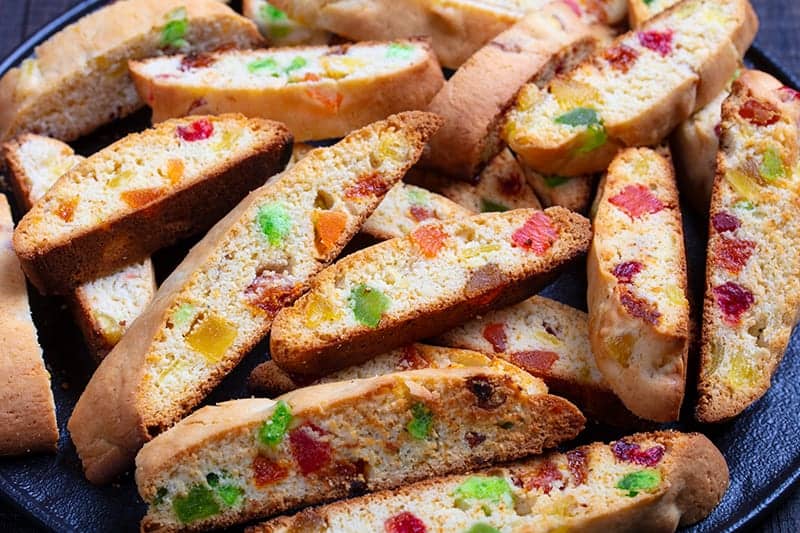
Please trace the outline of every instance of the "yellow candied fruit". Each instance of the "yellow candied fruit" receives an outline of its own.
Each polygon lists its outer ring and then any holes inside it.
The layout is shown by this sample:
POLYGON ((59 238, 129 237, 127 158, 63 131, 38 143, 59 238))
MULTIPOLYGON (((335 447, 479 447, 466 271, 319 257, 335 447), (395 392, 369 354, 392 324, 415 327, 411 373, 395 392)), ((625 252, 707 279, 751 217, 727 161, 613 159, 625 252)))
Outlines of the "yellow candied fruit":
POLYGON ((499 244, 486 244, 467 248, 461 253, 461 258, 468 259, 488 254, 494 252, 500 251, 501 247, 499 244))
POLYGON ((567 495, 563 497, 556 497, 550 506, 543 511, 549 515, 561 517, 569 517, 573 516, 574 509, 578 508, 578 504, 574 497, 570 495, 567 495))
POLYGON ((670 284, 665 287, 665 294, 668 300, 673 304, 677 306, 682 306, 687 305, 687 301, 685 297, 684 293, 677 285, 670 284))
POLYGON ((746 174, 736 169, 728 169, 725 174, 725 178, 737 194, 741 197, 752 202, 757 201, 761 196, 760 188, 756 182, 746 174))
POLYGON ((554 335, 551 334, 544 330, 534 330, 533 333, 533 337, 541 342, 557 347, 563 346, 563 342, 554 335))
POLYGON ((51 176, 56 177, 60 177, 72 168, 75 162, 72 158, 65 158, 63 159, 55 159, 51 160, 48 166, 48 171, 51 176))
POLYGON ((613 336, 606 338, 604 342, 606 349, 611 357, 624 367, 627 368, 629 364, 634 342, 635 340, 633 336, 634 335, 627 334, 620 336, 613 336))
POLYGON ((160 383, 164 381, 169 375, 174 373, 181 368, 185 366, 185 363, 178 359, 173 359, 171 363, 166 367, 162 369, 157 378, 157 381, 160 383))
POLYGON ((410 398, 411 392, 408 386, 404 380, 399 378, 395 380, 393 387, 393 393, 395 397, 401 400, 406 400, 410 398))
POLYGON ((196 325, 194 329, 187 334, 185 338, 187 343, 190 347, 204 356, 208 362, 213 363, 221 361, 225 353, 235 340, 237 335, 237 327, 216 314, 211 314, 196 325))
POLYGON ((456 351, 450 357, 453 363, 469 367, 482 366, 487 366, 491 360, 486 356, 478 352, 464 351, 456 351))
POLYGON ((516 104, 516 108, 521 111, 528 111, 542 99, 542 92, 534 85, 530 84, 523 87, 517 98, 516 104))
POLYGON ((323 323, 338 320, 343 316, 339 309, 326 299, 316 294, 311 293, 309 297, 306 307, 305 325, 309 328, 315 328, 323 323))
POLYGON ((180 159, 176 159, 175 158, 167 160, 166 172, 166 176, 170 183, 174 185, 178 184, 182 178, 184 174, 185 167, 184 162, 180 159))
POLYGON ((753 386, 756 382, 758 378, 758 371, 747 357, 740 352, 737 352, 731 357, 730 366, 726 381, 731 388, 736 389, 748 388, 753 386))
POLYGON ((598 90, 586 84, 569 79, 555 78, 550 85, 550 91, 563 111, 567 111, 579 108, 595 108, 602 103, 602 99, 598 90))
POLYGON ((119 324, 119 322, 108 315, 104 313, 99 313, 96 317, 102 335, 105 341, 110 345, 114 345, 119 341, 123 334, 123 331, 119 324))
POLYGON ((376 167, 385 161, 392 161, 399 162, 406 158, 407 154, 407 148, 402 137, 398 134, 391 132, 382 135, 379 141, 378 146, 371 154, 371 163, 376 167))
POLYGON ((357 58, 342 56, 329 56, 320 58, 320 63, 325 72, 326 76, 337 80, 343 78, 352 73, 357 69, 366 65, 364 60, 357 58))
POLYGON ((219 140, 211 145, 211 149, 216 152, 231 151, 238 142, 241 135, 239 132, 226 129, 221 132, 219 140))
POLYGON ((124 171, 119 171, 114 174, 108 182, 108 186, 112 188, 117 188, 127 183, 133 176, 133 172, 130 170, 126 170, 124 171))

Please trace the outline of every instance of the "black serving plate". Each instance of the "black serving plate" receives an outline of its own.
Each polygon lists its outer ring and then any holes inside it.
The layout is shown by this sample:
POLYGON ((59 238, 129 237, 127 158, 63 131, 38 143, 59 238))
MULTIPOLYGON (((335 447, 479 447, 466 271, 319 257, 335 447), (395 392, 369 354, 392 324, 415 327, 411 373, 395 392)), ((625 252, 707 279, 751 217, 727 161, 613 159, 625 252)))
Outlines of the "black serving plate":
MULTIPOLYGON (((83 477, 80 464, 66 428, 66 422, 93 369, 91 359, 63 301, 40 296, 31 288, 31 303, 46 361, 51 373, 61 435, 58 454, 0 460, 0 494, 42 526, 60 532, 137 531, 146 507, 137 494, 131 472, 113 484, 105 487, 93 487, 83 477)), ((774 378, 772 387, 762 399, 730 423, 714 426, 700 426, 691 419, 692 393, 688 393, 685 412, 680 423, 672 426, 689 431, 701 431, 710 437, 725 455, 731 473, 731 485, 722 502, 706 520, 686 530, 693 532, 741 531, 756 524, 800 478, 800 369, 800 336, 793 335, 788 351, 774 378)), ((705 258, 706 220, 686 211, 684 221, 691 286, 696 299, 702 296, 705 258)), ((0 63, 0 75, 29 55, 34 47, 61 28, 106 2, 102 0, 87 0, 80 3, 33 35, 0 63)), ((261 342, 206 400, 210 403, 247 396, 244 383, 251 369, 266 358, 267 342, 261 342)), ((105 127, 74 144, 77 151, 86 155, 132 131, 141 130, 149 125, 149 112, 144 111, 105 127)), ((544 290, 543 294, 585 310, 585 263, 579 262, 544 290)), ((749 65, 771 73, 787 84, 800 88, 797 81, 757 47, 746 55, 749 65)), ((157 253, 154 258, 159 280, 163 280, 193 243, 185 242, 157 253)), ((591 426, 580 438, 580 442, 621 437, 622 433, 607 427, 591 426)), ((688 391, 695 389, 691 382, 688 391)))

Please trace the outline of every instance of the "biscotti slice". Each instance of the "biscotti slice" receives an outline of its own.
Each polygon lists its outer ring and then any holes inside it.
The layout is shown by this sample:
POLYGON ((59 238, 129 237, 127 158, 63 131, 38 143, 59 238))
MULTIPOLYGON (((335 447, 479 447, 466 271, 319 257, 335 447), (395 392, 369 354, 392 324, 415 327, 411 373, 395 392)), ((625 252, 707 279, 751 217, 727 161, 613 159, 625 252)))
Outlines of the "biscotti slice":
POLYGON ((639 28, 647 21, 653 17, 680 2, 682 0, 628 0, 628 17, 631 28, 639 28))
POLYGON ((56 421, 54 400, 50 385, 50 376, 44 364, 35 326, 32 319, 25 280, 17 259, 11 248, 13 222, 9 205, 5 195, 0 195, 0 344, 0 374, 3 383, 0 389, 0 455, 16 455, 33 452, 55 452, 59 436, 56 421))
POLYGON ((153 122, 189 114, 240 112, 248 116, 267 118, 285 123, 298 141, 319 140, 343 136, 353 130, 397 112, 425 108, 444 82, 442 70, 428 42, 424 38, 391 42, 360 43, 334 46, 294 47, 249 51, 232 50, 193 56, 178 55, 131 62, 130 69, 138 91, 153 110, 153 122))
POLYGON ((589 418, 623 427, 642 423, 622 405, 597 367, 589 343, 587 313, 544 297, 534 296, 517 304, 501 309, 489 311, 436 337, 433 342, 446 346, 472 350, 505 359, 542 379, 554 393, 565 397, 576 404, 589 418))
POLYGON ((677 420, 684 395, 689 337, 689 303, 686 297, 687 276, 682 224, 674 173, 669 157, 652 150, 631 148, 621 152, 612 163, 602 183, 593 224, 594 235, 587 263, 589 323, 589 339, 597 364, 613 390, 633 413, 645 419, 661 422, 677 420))
POLYGON ((433 476, 466 471, 490 462, 507 461, 550 448, 577 436, 586 420, 569 401, 548 394, 544 383, 519 370, 480 367, 402 372, 369 379, 325 384, 296 390, 274 400, 239 400, 204 408, 145 446, 137 457, 136 481, 141 496, 150 506, 141 526, 143 531, 197 530, 224 526, 362 492, 392 488, 433 476))
POLYGON ((244 16, 254 21, 270 46, 286 46, 306 44, 327 44, 333 35, 326 31, 307 27, 289 18, 286 13, 277 8, 266 0, 243 0, 242 9, 244 16))
MULTIPOLYGON (((126 329, 151 301, 156 289, 155 275, 150 258, 141 262, 130 265, 115 273, 81 285, 68 298, 75 318, 95 359, 102 359, 118 341, 126 329)), ((20 206, 27 210, 53 185, 58 178, 84 158, 75 154, 67 144, 57 140, 32 134, 24 134, 2 146, 10 183, 20 206)))
POLYGON ((477 182, 473 183, 452 179, 442 174, 416 166, 406 175, 406 181, 436 192, 475 213, 498 212, 521 208, 531 208, 542 209, 539 200, 531 187, 527 184, 521 167, 508 149, 504 149, 483 169, 477 182))
POLYGON ((308 293, 276 316, 271 335, 270 351, 272 359, 285 371, 302 375, 318 376, 365 361, 378 354, 420 339, 429 338, 487 310, 517 302, 539 289, 563 266, 584 253, 590 238, 589 222, 581 216, 560 208, 551 208, 544 212, 532 209, 522 209, 501 213, 490 213, 447 221, 424 222, 406 237, 384 242, 345 257, 315 278, 308 293))
MULTIPOLYGON (((273 0, 272 4, 284 11, 292 18, 307 26, 324 29, 355 41, 406 38, 423 35, 431 37, 434 50, 443 66, 456 69, 486 43, 524 17, 526 13, 544 9, 552 0, 451 0, 445 3, 429 0, 273 0)), ((570 0, 566 3, 588 24, 615 24, 626 18, 626 0, 570 0)))
POLYGON ((43 292, 65 293, 80 284, 112 273, 125 266, 145 259, 153 252, 182 238, 207 229, 222 217, 251 190, 263 184, 268 177, 283 169, 291 152, 292 136, 281 123, 232 114, 171 120, 143 132, 132 134, 101 150, 74 167, 59 179, 22 219, 14 233, 15 250, 28 277, 43 292))
POLYGON ((0 142, 25 132, 34 132, 65 140, 73 140, 116 118, 124 117, 144 105, 128 75, 127 60, 154 56, 167 52, 183 51, 202 52, 226 46, 249 47, 264 43, 255 25, 220 2, 209 0, 126 0, 115 2, 88 15, 57 33, 36 48, 34 56, 25 60, 20 67, 12 69, 0 79, 0 142))
POLYGON ((414 531, 487 533, 502 532, 549 533, 560 531, 667 532, 704 520, 719 503, 728 487, 729 477, 725 459, 711 441, 700 433, 665 432, 635 434, 608 444, 595 443, 563 453, 555 453, 469 474, 443 477, 421 482, 393 491, 385 491, 306 510, 290 517, 279 517, 246 529, 247 533, 292 533, 300 531, 353 533, 385 531, 391 533, 414 531))
POLYGON ((696 416, 702 422, 717 422, 736 416, 767 391, 773 374, 785 352, 800 304, 800 221, 794 216, 800 193, 799 132, 800 94, 760 71, 747 71, 733 85, 732 93, 722 107, 721 144, 711 202, 698 400, 696 416))
POLYGON ((427 109, 445 118, 444 126, 434 137, 421 163, 456 179, 474 181, 487 163, 506 146, 500 136, 501 120, 522 85, 533 80, 542 87, 558 72, 571 70, 594 50, 596 41, 591 27, 583 23, 567 3, 556 2, 531 12, 507 30, 493 38, 462 65, 433 98, 427 109))
POLYGON ((570 177, 553 175, 545 176, 531 169, 525 165, 521 165, 527 181, 533 189, 541 202, 546 207, 557 205, 581 213, 585 213, 591 202, 593 184, 596 181, 593 176, 584 176, 570 177))
POLYGON ((75 407, 69 427, 88 480, 97 483, 107 482, 130 465, 142 444, 175 423, 197 405, 269 330, 275 314, 305 291, 311 278, 336 258, 385 194, 418 159, 426 141, 440 124, 440 119, 426 112, 405 112, 356 131, 333 146, 316 150, 251 194, 203 238, 162 285, 154 301, 101 364, 75 407))
POLYGON ((647 21, 642 28, 619 37, 610 47, 598 52, 576 69, 554 80, 543 90, 530 83, 521 90, 514 107, 509 111, 503 132, 504 138, 525 163, 543 174, 572 176, 604 171, 618 151, 625 146, 644 146, 659 144, 673 128, 716 97, 735 72, 743 54, 752 41, 758 25, 755 13, 747 0, 687 0, 647 21))

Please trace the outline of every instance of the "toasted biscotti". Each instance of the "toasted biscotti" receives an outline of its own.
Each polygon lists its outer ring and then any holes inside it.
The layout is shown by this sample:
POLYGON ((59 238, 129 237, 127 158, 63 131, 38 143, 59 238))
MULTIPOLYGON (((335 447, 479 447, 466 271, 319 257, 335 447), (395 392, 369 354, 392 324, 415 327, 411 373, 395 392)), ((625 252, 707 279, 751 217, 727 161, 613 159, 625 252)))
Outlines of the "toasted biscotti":
POLYGON ((642 422, 625 408, 597 367, 589 343, 587 313, 544 297, 534 296, 515 305, 487 312, 436 337, 433 342, 441 345, 471 350, 502 358, 544 380, 549 389, 575 403, 589 418, 620 427, 641 426, 642 422))
MULTIPOLYGON (((126 329, 151 301, 156 289, 154 269, 149 259, 130 265, 113 274, 84 284, 67 296, 77 323, 80 328, 95 359, 102 359, 118 341, 126 329)), ((84 158, 74 154, 72 148, 58 140, 32 134, 23 135, 3 145, 3 153, 8 171, 8 178, 17 200, 17 204, 27 211, 53 185, 58 178, 84 158)))
POLYGON ((60 31, 36 48, 34 56, 25 60, 20 67, 12 69, 0 79, 0 142, 26 132, 38 133, 65 140, 73 140, 116 118, 124 117, 145 104, 136 92, 127 70, 127 61, 178 50, 200 52, 231 45, 246 48, 264 43, 255 25, 220 2, 208 0, 125 0, 112 3, 60 31))
POLYGON ((689 303, 686 297, 687 277, 682 225, 674 173, 669 157, 648 149, 625 149, 613 161, 602 183, 593 223, 594 235, 587 263, 589 322, 589 338, 597 365, 614 391, 631 412, 645 419, 661 422, 677 420, 684 395, 689 337, 689 303))
POLYGON ((768 390, 772 376, 786 349, 800 303, 800 223, 794 215, 800 192, 799 136, 800 94, 760 71, 746 71, 733 85, 732 93, 722 106, 721 139, 711 203, 699 382, 696 416, 702 422, 724 421, 740 413, 768 390))
POLYGON ((358 128, 397 112, 425 108, 444 82, 442 71, 428 42, 424 38, 391 42, 346 44, 337 46, 295 47, 250 51, 231 50, 192 56, 177 55, 130 62, 130 70, 138 91, 153 110, 153 122, 190 114, 240 112, 247 116, 267 118, 285 123, 298 141, 317 140, 340 137, 358 128))
POLYGON ((286 13, 277 8, 266 0, 243 0, 242 5, 243 15, 255 22, 268 44, 274 46, 285 46, 309 44, 327 44, 333 36, 328 31, 307 27, 289 18, 286 13))
POLYGON ((263 184, 268 177, 283 169, 291 153, 292 136, 281 123, 232 114, 171 120, 143 132, 132 134, 101 150, 71 169, 58 180, 24 217, 15 231, 14 246, 25 273, 41 292, 66 293, 80 284, 112 273, 130 264, 143 260, 156 250, 182 238, 207 229, 222 217, 251 190, 263 184))
POLYGON ((10 208, 5 195, 0 195, 0 344, 0 374, 3 383, 0 389, 0 455, 16 455, 34 452, 55 452, 59 436, 56 421, 54 400, 50 385, 50 376, 44 364, 35 326, 31 316, 25 279, 19 267, 19 263, 11 248, 13 225, 10 208))
POLYGON ((545 384, 508 364, 504 370, 483 367, 402 372, 369 379, 325 384, 294 391, 274 400, 239 400, 204 408, 145 446, 137 457, 136 481, 142 498, 151 505, 142 523, 142 531, 196 530, 225 526, 361 492, 391 488, 437 475, 466 471, 490 462, 510 460, 553 447, 578 435, 586 420, 569 401, 548 394, 545 384))
POLYGON ((687 0, 665 11, 645 23, 640 30, 627 33, 569 73, 555 79, 543 90, 529 83, 521 91, 513 108, 509 111, 503 133, 504 138, 517 155, 532 168, 546 175, 576 176, 605 170, 617 152, 626 146, 645 146, 658 144, 679 124, 718 95, 731 78, 755 34, 758 24, 755 13, 747 0, 687 0))
POLYGON ((665 432, 634 434, 609 444, 596 443, 563 453, 554 453, 464 475, 443 477, 421 482, 393 491, 385 491, 306 510, 290 517, 280 517, 246 529, 247 533, 291 533, 299 531, 354 533, 369 531, 444 531, 549 533, 557 531, 590 531, 671 533, 682 525, 689 525, 703 520, 719 503, 729 484, 728 469, 724 458, 712 442, 699 433, 665 432))
MULTIPOLYGON (((422 35, 431 36, 434 50, 443 66, 456 69, 479 49, 497 35, 511 26, 529 12, 542 9, 552 0, 455 0, 444 3, 427 0, 422 1, 414 0, 272 0, 273 5, 286 12, 292 18, 310 27, 321 28, 356 41, 407 38, 422 35)), ((569 6, 588 23, 616 24, 625 18, 626 0, 570 0, 569 6)))
POLYGON ((421 163, 456 179, 471 181, 476 180, 484 166, 506 146, 500 136, 501 119, 521 87, 532 80, 541 85, 545 84, 558 72, 571 70, 594 50, 596 41, 591 28, 582 22, 567 3, 557 2, 532 11, 506 31, 494 37, 463 64, 438 92, 427 108, 445 119, 444 126, 434 137, 421 163))
POLYGON ((406 181, 436 192, 475 213, 498 212, 521 208, 532 208, 541 209, 541 205, 534 191, 526 182, 522 169, 510 151, 504 148, 483 170, 476 184, 455 180, 437 172, 417 166, 411 169, 405 178, 406 181))
POLYGON ((593 185, 596 180, 591 176, 566 177, 562 176, 545 176, 535 171, 523 164, 521 167, 528 182, 535 192, 544 207, 561 206, 580 213, 585 213, 591 203, 593 185))
POLYGON ((154 301, 101 364, 78 401, 68 426, 88 479, 96 483, 107 482, 130 465, 142 444, 175 423, 197 405, 269 330, 275 313, 307 290, 309 280, 336 257, 387 192, 418 159, 426 141, 440 124, 440 119, 426 112, 406 112, 358 130, 333 146, 312 151, 299 162, 252 193, 206 234, 160 288, 154 301))
POLYGON ((646 21, 676 4, 682 0, 628 0, 628 17, 631 28, 640 28, 646 21))
POLYGON ((378 354, 420 339, 429 338, 485 311, 520 301, 542 286, 563 266, 582 254, 588 245, 590 231, 588 221, 579 215, 560 208, 545 210, 522 209, 501 213, 490 213, 447 221, 433 221, 422 223, 406 237, 384 242, 345 257, 315 278, 308 293, 276 316, 271 334, 270 353, 273 360, 285 371, 302 375, 317 376, 363 362, 378 354))

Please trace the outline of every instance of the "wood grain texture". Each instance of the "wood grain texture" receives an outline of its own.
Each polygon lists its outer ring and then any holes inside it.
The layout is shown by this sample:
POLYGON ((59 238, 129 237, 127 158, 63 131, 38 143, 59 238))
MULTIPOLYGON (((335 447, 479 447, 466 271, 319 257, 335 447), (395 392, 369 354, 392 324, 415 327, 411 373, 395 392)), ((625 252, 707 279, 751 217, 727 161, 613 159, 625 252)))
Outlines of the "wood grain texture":
MULTIPOLYGON (((788 69, 800 78, 800 0, 751 0, 761 20, 761 29, 755 42, 788 69)), ((25 38, 56 16, 77 3, 77 0, 0 0, 0 57, 4 56, 25 38)), ((795 533, 800 531, 800 488, 790 493, 785 500, 764 523, 753 530, 767 533, 795 533)), ((9 531, 39 531, 36 527, 21 516, 10 506, 0 502, 0 523, 9 531)))

